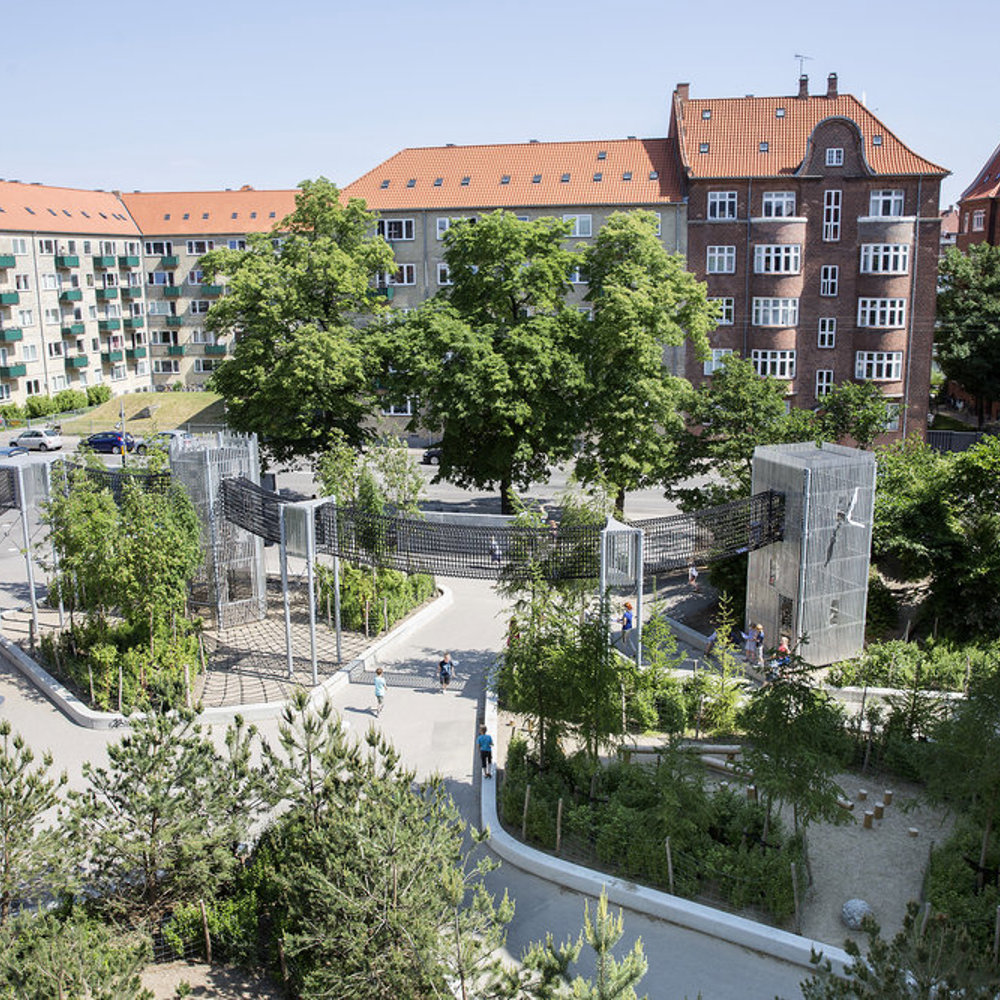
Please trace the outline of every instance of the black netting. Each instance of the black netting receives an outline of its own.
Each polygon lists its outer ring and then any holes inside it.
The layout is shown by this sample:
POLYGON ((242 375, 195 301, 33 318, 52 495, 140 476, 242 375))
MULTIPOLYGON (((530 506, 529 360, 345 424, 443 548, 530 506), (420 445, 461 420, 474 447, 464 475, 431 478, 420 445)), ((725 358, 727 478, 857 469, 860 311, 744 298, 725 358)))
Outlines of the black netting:
POLYGON ((55 485, 66 480, 70 475, 81 472, 99 486, 110 490, 117 505, 121 503, 123 486, 127 482, 134 483, 144 490, 152 492, 164 492, 170 487, 171 477, 169 472, 152 472, 148 470, 124 468, 116 469, 108 469, 61 460, 53 463, 53 488, 59 488, 55 485))
POLYGON ((784 528, 784 495, 773 491, 767 491, 728 504, 672 516, 632 522, 633 526, 643 530, 644 571, 648 574, 663 573, 683 567, 692 563, 705 564, 760 548, 782 539, 784 528))
MULTIPOLYGON (((601 526, 563 526, 553 523, 540 529, 509 524, 486 525, 389 515, 377 515, 327 502, 315 508, 317 551, 356 563, 445 576, 488 579, 523 579, 535 565, 546 579, 589 579, 599 577, 601 526)), ((690 513, 638 522, 644 536, 644 571, 648 574, 672 571, 693 561, 703 564, 761 547, 781 539, 784 522, 784 497, 769 491, 734 503, 690 513)), ((269 541, 280 541, 279 507, 290 500, 241 478, 222 480, 223 515, 230 521, 269 541)))
POLYGON ((4 467, 0 469, 0 511, 19 509, 16 468, 4 467))

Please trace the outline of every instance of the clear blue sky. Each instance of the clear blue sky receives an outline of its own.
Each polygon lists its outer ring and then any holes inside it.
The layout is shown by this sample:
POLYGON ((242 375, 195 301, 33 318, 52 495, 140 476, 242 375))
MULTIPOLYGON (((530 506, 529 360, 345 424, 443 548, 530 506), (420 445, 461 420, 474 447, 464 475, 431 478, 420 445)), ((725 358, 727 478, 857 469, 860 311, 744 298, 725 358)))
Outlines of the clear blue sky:
POLYGON ((694 97, 794 94, 798 71, 795 53, 804 53, 812 92, 825 91, 826 75, 837 71, 842 92, 865 95, 868 105, 909 147, 953 171, 942 187, 942 205, 955 201, 1000 140, 998 73, 989 53, 995 32, 996 0, 967 0, 955 6, 923 0, 843 0, 838 4, 687 0, 501 0, 384 0, 363 4, 347 0, 207 0, 101 6, 84 0, 7 1, 1 13, 0 75, 5 97, 0 125, 0 177, 69 186, 151 190, 288 187, 322 173, 343 186, 406 146, 666 135, 673 85, 686 80, 694 97))

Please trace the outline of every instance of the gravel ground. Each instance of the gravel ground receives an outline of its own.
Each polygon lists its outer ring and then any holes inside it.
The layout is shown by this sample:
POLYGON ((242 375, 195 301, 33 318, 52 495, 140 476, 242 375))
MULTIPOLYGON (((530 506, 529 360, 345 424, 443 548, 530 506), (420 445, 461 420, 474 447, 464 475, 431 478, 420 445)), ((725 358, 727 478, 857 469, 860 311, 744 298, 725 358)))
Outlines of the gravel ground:
POLYGON ((153 991, 156 1000, 171 1000, 177 996, 177 986, 184 981, 191 987, 189 997, 212 997, 216 1000, 279 1000, 283 995, 282 991, 265 979, 236 968, 178 961, 170 963, 151 965, 142 974, 143 985, 153 991))

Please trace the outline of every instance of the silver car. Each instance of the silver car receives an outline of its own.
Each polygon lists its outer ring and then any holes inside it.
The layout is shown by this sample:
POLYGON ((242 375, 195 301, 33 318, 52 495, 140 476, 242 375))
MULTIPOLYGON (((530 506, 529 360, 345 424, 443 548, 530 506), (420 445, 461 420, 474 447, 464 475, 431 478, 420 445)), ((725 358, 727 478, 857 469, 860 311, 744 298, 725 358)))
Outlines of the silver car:
POLYGON ((51 428, 30 428, 23 431, 11 441, 11 446, 43 451, 57 450, 62 447, 62 440, 59 432, 51 428))

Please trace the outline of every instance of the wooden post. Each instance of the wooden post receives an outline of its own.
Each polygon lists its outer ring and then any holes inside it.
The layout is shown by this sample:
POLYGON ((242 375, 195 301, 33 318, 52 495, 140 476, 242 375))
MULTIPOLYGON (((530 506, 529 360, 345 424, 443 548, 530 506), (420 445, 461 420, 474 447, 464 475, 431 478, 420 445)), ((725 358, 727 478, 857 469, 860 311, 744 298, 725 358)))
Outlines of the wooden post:
POLYGON ((331 593, 328 588, 326 595, 326 605, 328 625, 328 629, 332 631, 333 627, 331 608, 331 593))
POLYGON ((863 824, 863 828, 868 829, 872 829, 873 825, 874 813, 873 811, 865 811, 864 815, 863 824))
POLYGON ((211 939, 209 929, 205 904, 204 900, 200 899, 199 903, 202 919, 203 928, 206 952, 206 959, 208 964, 212 965, 211 939))
POLYGON ((122 713, 123 695, 123 670, 120 658, 119 657, 118 668, 118 712, 122 713))
POLYGON ((874 819, 882 821, 884 814, 884 807, 882 803, 876 803, 873 810, 874 812, 874 819))
POLYGON ((370 602, 366 599, 364 609, 364 626, 366 639, 370 636, 369 627, 370 602))
POLYGON ((795 932, 801 935, 801 915, 799 895, 799 890, 797 882, 797 871, 795 862, 790 863, 795 915, 795 932))
POLYGON ((669 890, 671 894, 675 894, 675 888, 674 873, 672 861, 672 855, 669 835, 665 840, 665 846, 668 874, 668 880, 669 890))
POLYGON ((893 797, 893 791, 888 789, 884 791, 883 800, 884 805, 888 806, 892 803, 893 797))
POLYGON ((556 827, 556 840, 555 853, 559 856, 561 849, 561 833, 563 806, 563 799, 561 796, 558 800, 557 808, 556 827))
POLYGON ((95 707, 95 702, 94 687, 92 666, 89 656, 88 658, 88 675, 90 695, 90 703, 91 707, 95 707))
POLYGON ((388 604, 387 596, 383 596, 383 614, 385 630, 387 633, 389 629, 388 604))
POLYGON ((522 823, 521 833, 522 837, 522 840, 526 840, 526 831, 528 811, 530 796, 530 790, 531 786, 529 782, 525 789, 522 823))
POLYGON ((184 673, 185 695, 186 705, 189 710, 192 706, 191 688, 190 677, 190 672, 189 663, 185 659, 184 668, 184 673))

